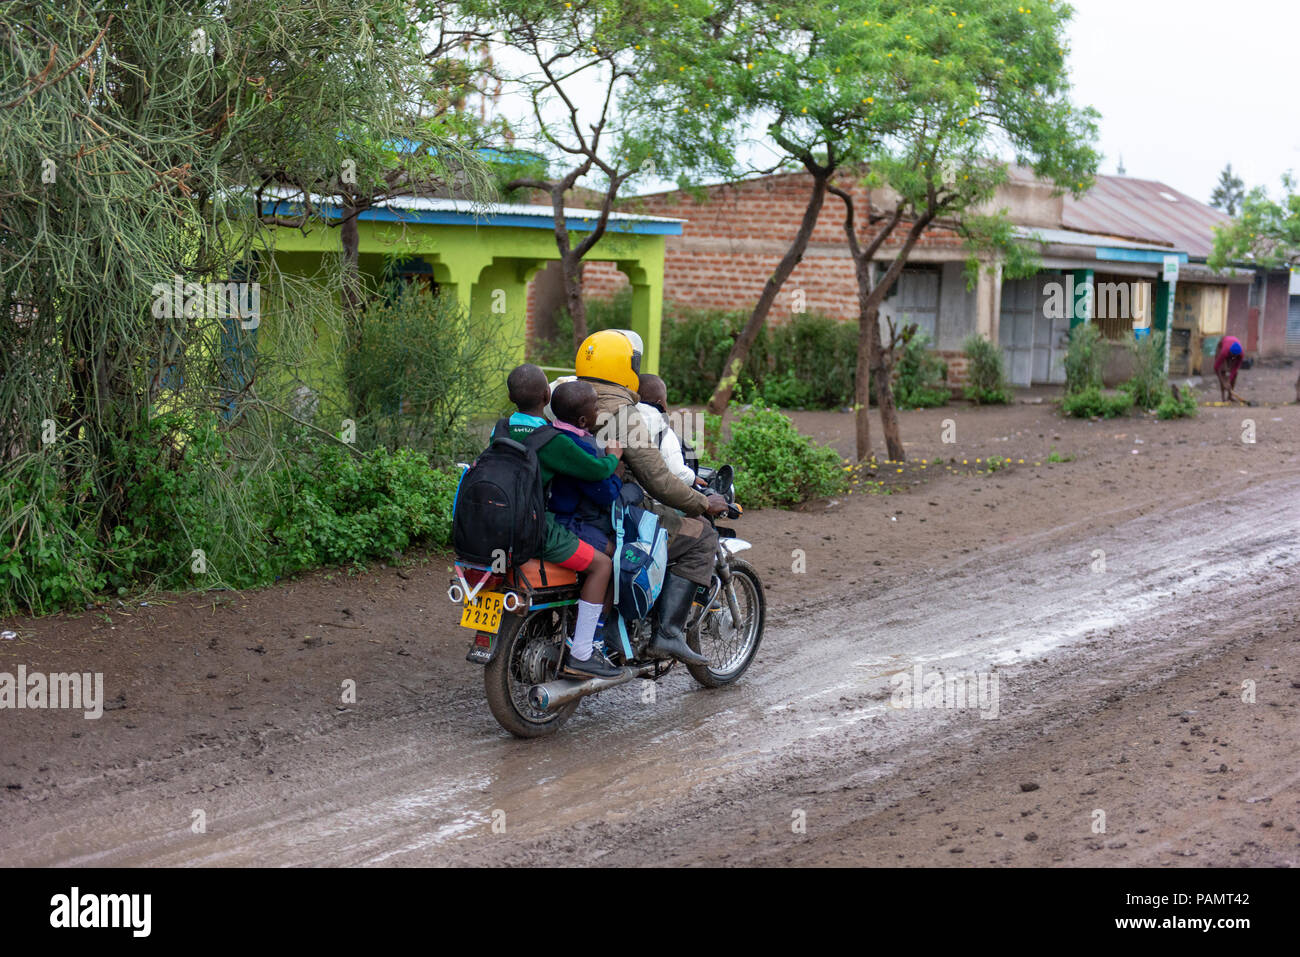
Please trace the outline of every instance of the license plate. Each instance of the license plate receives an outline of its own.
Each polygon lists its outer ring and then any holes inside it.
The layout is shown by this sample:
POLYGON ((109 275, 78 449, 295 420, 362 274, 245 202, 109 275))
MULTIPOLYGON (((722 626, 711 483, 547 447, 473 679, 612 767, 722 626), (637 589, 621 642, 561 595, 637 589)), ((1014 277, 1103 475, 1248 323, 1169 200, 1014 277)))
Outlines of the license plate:
POLYGON ((465 606, 460 623, 462 627, 494 634, 498 633, 503 609, 504 593, 481 592, 472 603, 465 606))

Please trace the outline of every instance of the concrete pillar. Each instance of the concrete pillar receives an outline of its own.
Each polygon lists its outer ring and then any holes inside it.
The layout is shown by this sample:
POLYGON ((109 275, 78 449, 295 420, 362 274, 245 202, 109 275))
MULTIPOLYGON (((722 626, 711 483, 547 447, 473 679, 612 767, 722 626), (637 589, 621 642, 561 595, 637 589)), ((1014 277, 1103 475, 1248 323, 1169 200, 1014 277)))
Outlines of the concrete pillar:
POLYGON ((661 276, 661 271, 649 268, 640 260, 618 260, 615 265, 628 277, 632 291, 631 316, 631 329, 642 338, 643 348, 641 367, 643 372, 655 374, 659 373, 659 361, 663 289, 661 280, 652 281, 652 276, 661 276))
POLYGON ((527 307, 527 284, 529 277, 544 265, 544 260, 496 259, 492 264, 482 269, 471 288, 470 309, 472 316, 490 319, 494 330, 499 332, 503 346, 508 350, 512 364, 522 363, 525 358, 527 307))
POLYGON ((1002 264, 998 262, 988 266, 981 264, 976 287, 976 332, 994 344, 999 342, 999 326, 1002 286, 1002 264))
POLYGON ((1070 328, 1090 323, 1095 319, 1096 304, 1095 269, 1078 269, 1070 272, 1074 282, 1074 299, 1071 305, 1070 328))
POLYGON ((1163 333, 1164 369, 1167 375, 1169 366, 1170 342, 1177 281, 1167 281, 1162 278, 1157 280, 1154 301, 1152 324, 1152 332, 1159 331, 1163 333))

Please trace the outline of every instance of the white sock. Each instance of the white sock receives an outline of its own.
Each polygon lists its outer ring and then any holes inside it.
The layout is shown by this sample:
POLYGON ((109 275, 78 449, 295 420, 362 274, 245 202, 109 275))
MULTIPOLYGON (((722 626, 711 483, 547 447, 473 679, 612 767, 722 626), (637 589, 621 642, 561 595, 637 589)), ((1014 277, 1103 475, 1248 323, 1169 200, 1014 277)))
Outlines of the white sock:
POLYGON ((571 654, 574 659, 580 661, 590 660, 593 650, 593 638, 600 613, 603 605, 579 600, 577 604, 578 609, 577 622, 571 645, 571 654))

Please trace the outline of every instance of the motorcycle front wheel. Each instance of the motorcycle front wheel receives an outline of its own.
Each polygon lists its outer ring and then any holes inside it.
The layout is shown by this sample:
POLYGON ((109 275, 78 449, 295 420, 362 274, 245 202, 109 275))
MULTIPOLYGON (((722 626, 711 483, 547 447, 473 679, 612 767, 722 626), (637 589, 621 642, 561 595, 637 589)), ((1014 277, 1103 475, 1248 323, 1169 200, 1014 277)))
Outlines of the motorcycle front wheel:
POLYGON ((745 673, 756 655, 762 638, 765 621, 765 595, 761 581, 754 567, 740 559, 733 558, 729 561, 740 619, 735 622, 724 594, 719 596, 720 607, 705 609, 698 624, 686 637, 691 649, 709 659, 708 665, 686 665, 687 669, 695 680, 705 687, 716 688, 734 683, 745 673))
MULTIPOLYGON (((516 737, 531 739, 554 734, 577 709, 580 702, 575 701, 548 712, 532 707, 528 693, 532 685, 551 680, 555 674, 565 635, 566 616, 560 609, 543 609, 531 613, 521 622, 515 618, 513 630, 500 636, 502 644, 494 659, 484 668, 485 692, 490 710, 500 725, 516 737)), ((508 631, 503 621, 503 632, 508 631)))

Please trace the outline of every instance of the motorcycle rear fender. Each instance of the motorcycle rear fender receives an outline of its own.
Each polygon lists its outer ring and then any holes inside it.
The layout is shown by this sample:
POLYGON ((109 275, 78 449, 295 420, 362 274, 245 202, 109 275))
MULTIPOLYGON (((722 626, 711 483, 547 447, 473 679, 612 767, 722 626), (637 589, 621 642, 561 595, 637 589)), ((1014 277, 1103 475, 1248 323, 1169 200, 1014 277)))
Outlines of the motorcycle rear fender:
POLYGON ((500 648, 516 633, 526 619, 523 615, 502 614, 501 627, 497 633, 476 632, 470 644, 466 657, 467 661, 485 666, 493 661, 499 653, 500 648), (484 637, 488 638, 489 646, 485 651, 479 644, 479 640, 484 637))

